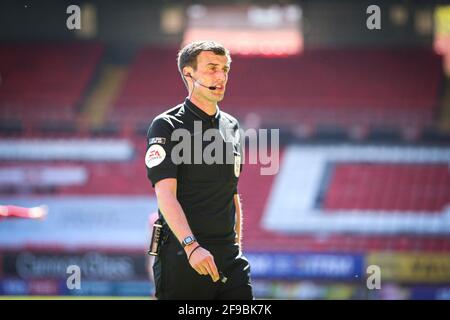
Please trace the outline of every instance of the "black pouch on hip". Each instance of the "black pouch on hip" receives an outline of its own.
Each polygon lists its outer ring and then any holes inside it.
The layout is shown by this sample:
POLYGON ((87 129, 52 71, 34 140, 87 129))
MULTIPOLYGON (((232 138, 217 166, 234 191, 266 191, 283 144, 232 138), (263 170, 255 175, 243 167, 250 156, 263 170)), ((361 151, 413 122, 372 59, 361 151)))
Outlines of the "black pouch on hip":
POLYGON ((161 242, 163 238, 163 232, 164 220, 162 219, 157 219, 154 223, 153 225, 152 234, 149 251, 148 252, 149 255, 158 256, 160 250, 161 242))

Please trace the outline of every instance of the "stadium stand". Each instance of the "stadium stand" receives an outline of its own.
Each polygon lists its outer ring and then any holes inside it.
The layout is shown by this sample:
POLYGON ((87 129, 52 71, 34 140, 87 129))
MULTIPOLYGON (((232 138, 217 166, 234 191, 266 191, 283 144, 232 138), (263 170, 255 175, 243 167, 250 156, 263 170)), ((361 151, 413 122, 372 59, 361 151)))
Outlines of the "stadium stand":
POLYGON ((334 173, 329 186, 325 201, 325 209, 364 209, 387 210, 432 212, 442 211, 450 201, 450 173, 446 164, 352 164, 337 164, 334 169, 334 173))
MULTIPOLYGON (((320 49, 306 50, 302 55, 290 57, 271 58, 247 56, 233 56, 232 70, 226 98, 222 104, 225 109, 243 119, 249 114, 258 114, 265 125, 295 126, 302 124, 315 126, 328 125, 347 127, 353 125, 392 127, 401 126, 426 127, 432 125, 437 105, 442 73, 440 57, 427 49, 320 49), (279 108, 284 108, 287 112, 278 112, 279 108)), ((115 104, 111 119, 124 118, 139 122, 144 117, 150 118, 183 99, 184 88, 174 63, 176 49, 164 49, 147 47, 139 51, 130 69, 127 80, 115 104), (133 110, 130 114, 123 110, 133 110)))
POLYGON ((16 121, 28 125, 45 123, 49 124, 61 122, 68 123, 73 123, 77 117, 77 107, 88 85, 94 74, 96 66, 100 59, 103 51, 103 46, 98 43, 92 43, 71 42, 69 43, 50 43, 0 44, 0 70, 1 74, 0 107, 0 120, 4 123, 16 121))

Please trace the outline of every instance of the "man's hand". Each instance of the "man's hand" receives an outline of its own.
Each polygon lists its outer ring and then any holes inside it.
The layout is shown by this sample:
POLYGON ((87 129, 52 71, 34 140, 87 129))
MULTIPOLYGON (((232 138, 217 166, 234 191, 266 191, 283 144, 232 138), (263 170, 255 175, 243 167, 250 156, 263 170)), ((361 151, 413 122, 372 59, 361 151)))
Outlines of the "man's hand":
POLYGON ((219 275, 218 270, 214 261, 212 254, 207 250, 201 247, 200 247, 198 243, 195 243, 184 248, 188 258, 190 256, 189 262, 192 268, 196 270, 200 275, 207 275, 209 274, 214 282, 219 281, 219 275))

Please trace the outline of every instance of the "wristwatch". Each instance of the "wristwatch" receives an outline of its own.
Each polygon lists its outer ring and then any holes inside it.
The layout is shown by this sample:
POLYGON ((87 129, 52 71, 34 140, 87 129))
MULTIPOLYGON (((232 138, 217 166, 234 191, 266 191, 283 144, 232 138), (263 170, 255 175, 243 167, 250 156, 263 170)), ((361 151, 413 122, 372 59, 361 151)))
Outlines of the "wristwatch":
POLYGON ((183 239, 182 244, 183 248, 192 244, 197 241, 196 240, 195 238, 192 234, 191 236, 187 236, 187 237, 183 239))

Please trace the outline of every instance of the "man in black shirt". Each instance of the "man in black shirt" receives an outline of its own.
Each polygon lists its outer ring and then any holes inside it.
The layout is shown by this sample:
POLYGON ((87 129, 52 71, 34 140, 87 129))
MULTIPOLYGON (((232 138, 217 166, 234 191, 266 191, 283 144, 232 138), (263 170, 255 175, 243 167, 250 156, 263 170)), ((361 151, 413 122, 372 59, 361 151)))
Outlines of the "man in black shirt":
POLYGON ((190 43, 178 52, 178 67, 190 96, 181 104, 157 116, 151 123, 147 136, 147 151, 145 160, 148 177, 155 189, 160 217, 168 224, 168 230, 164 234, 159 253, 153 266, 156 289, 156 298, 161 299, 253 299, 250 281, 250 265, 241 250, 242 224, 241 205, 237 190, 238 179, 242 168, 241 160, 243 153, 238 121, 230 115, 220 110, 217 104, 223 99, 230 69, 231 60, 228 50, 219 44, 209 41, 190 43))

